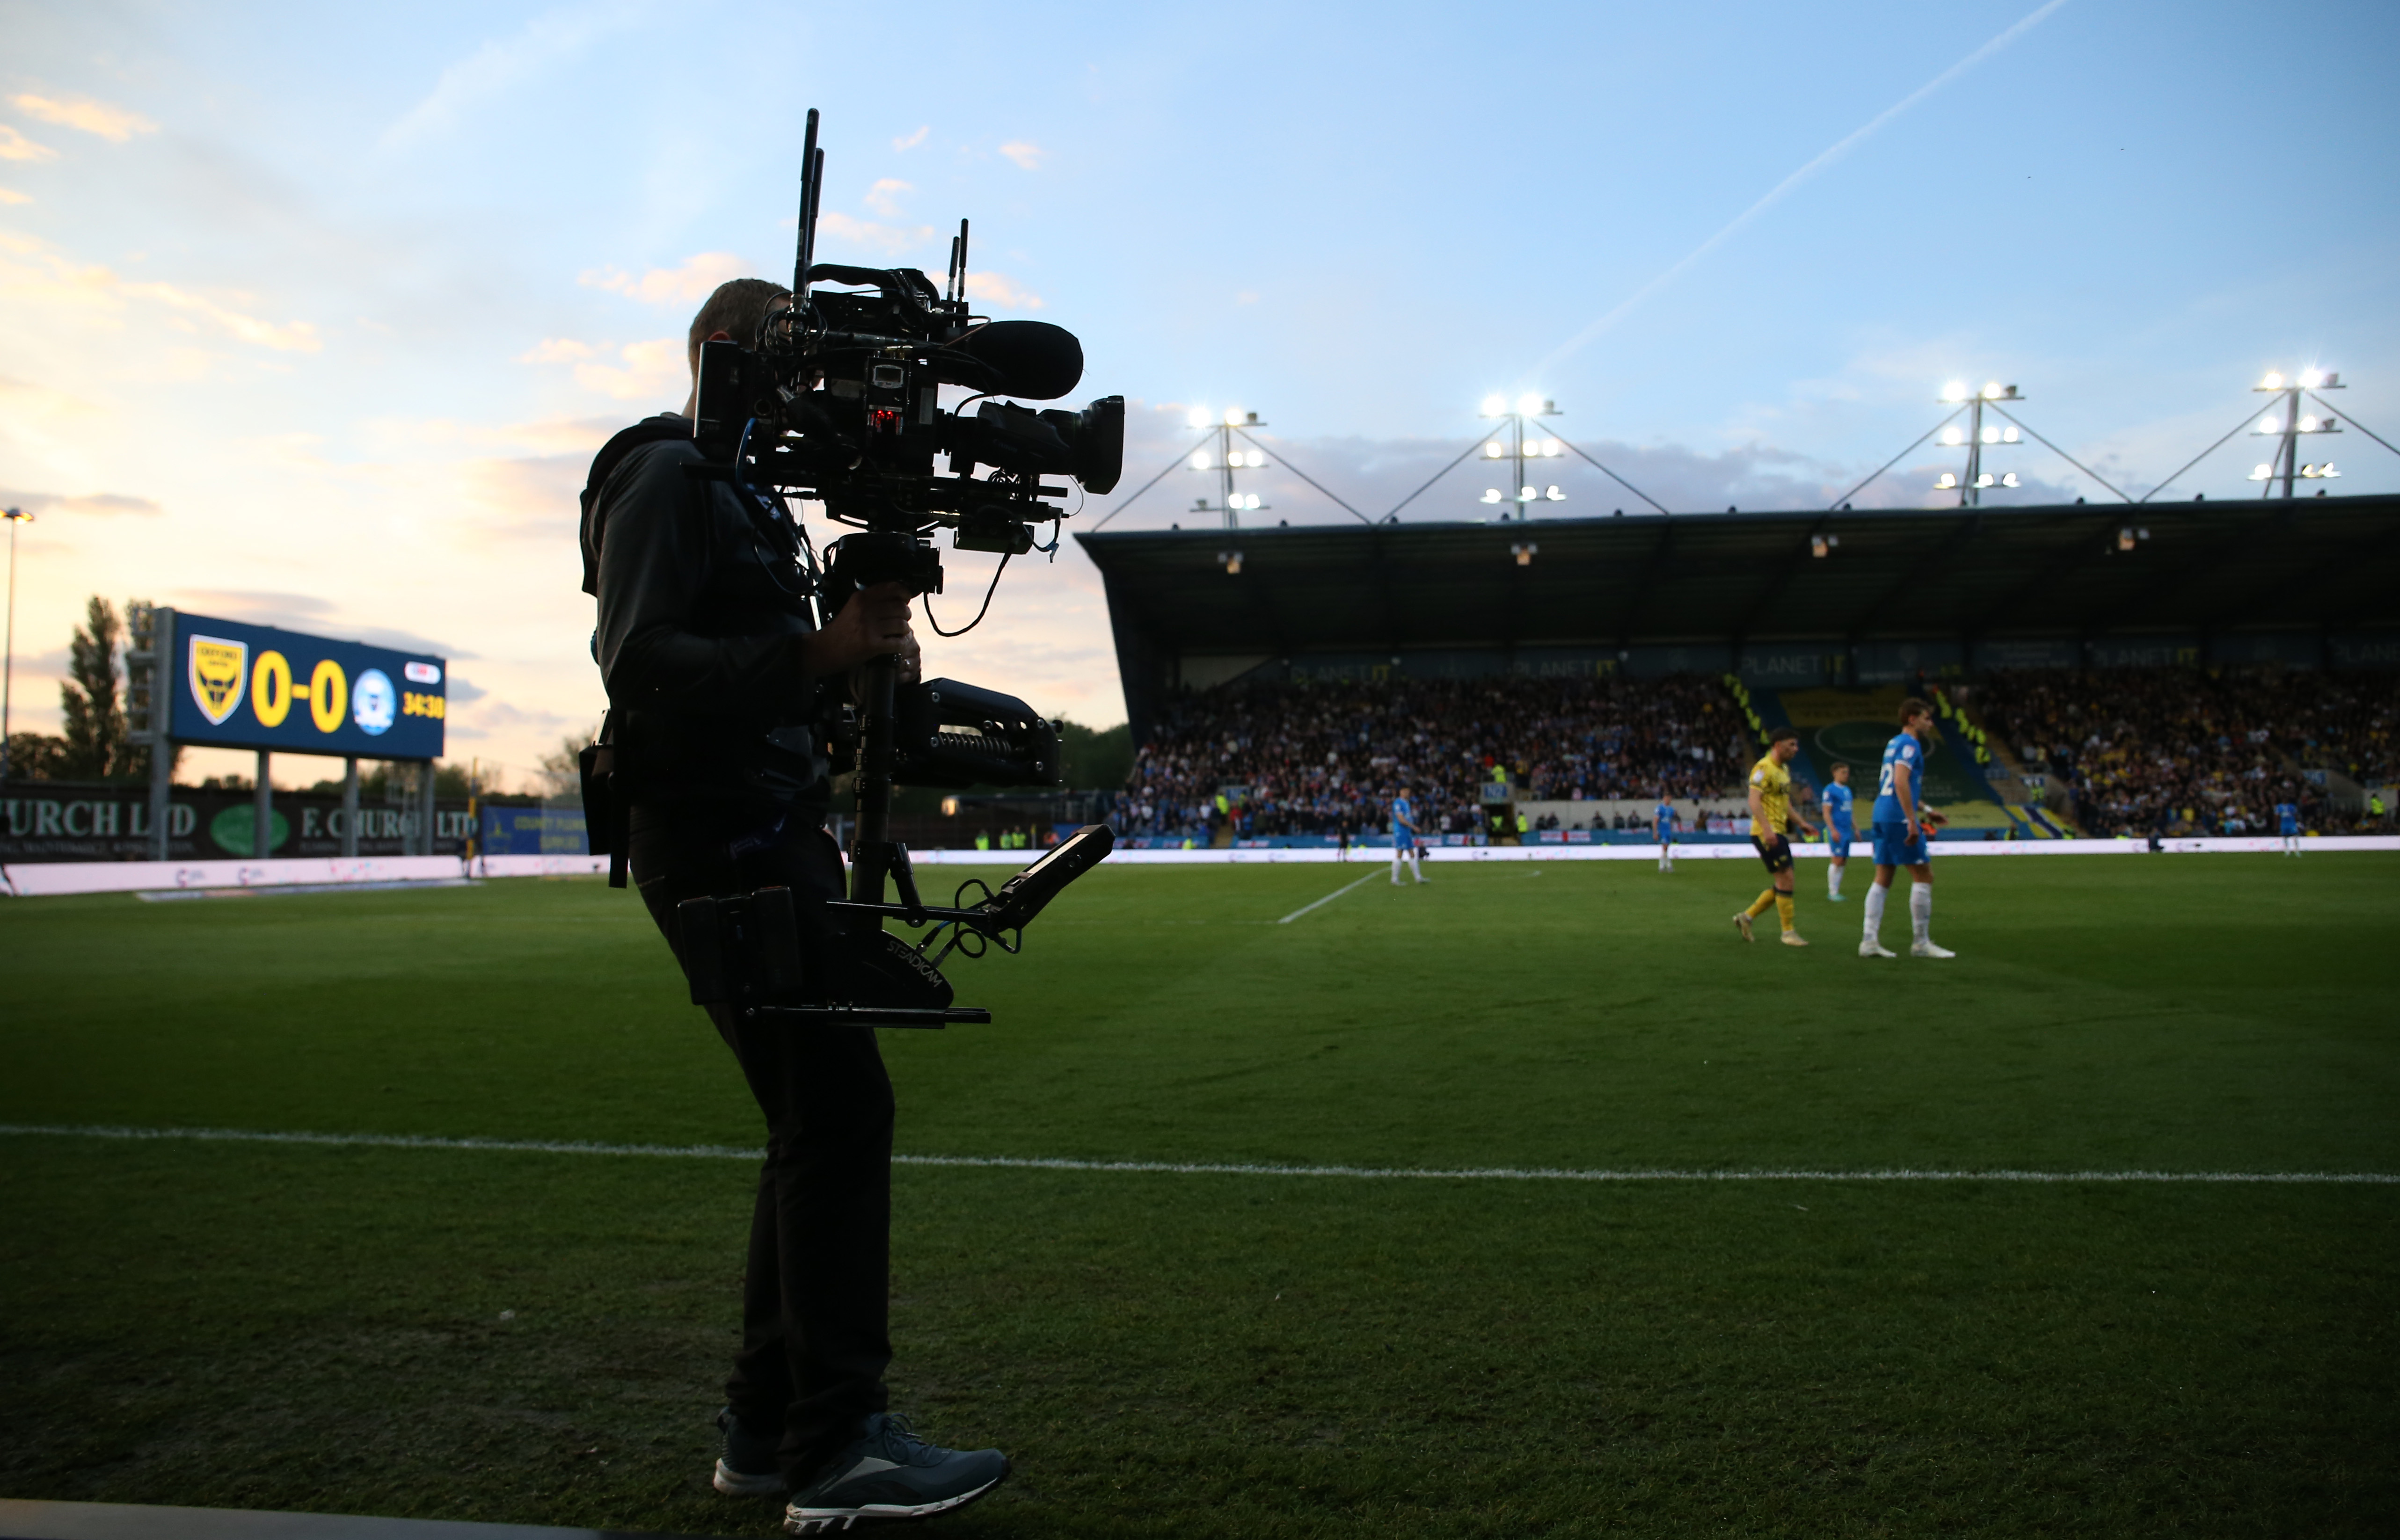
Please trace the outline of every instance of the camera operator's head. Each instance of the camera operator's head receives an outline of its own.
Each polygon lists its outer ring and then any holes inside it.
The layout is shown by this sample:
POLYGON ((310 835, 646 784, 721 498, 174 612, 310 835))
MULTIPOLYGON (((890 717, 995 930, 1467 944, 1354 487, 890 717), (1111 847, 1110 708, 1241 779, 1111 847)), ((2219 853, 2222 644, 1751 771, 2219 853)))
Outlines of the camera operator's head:
POLYGON ((688 361, 695 383, 681 414, 688 417, 695 414, 700 349, 705 341, 732 340, 745 347, 752 346, 763 320, 778 300, 789 299, 790 290, 764 279, 745 278, 730 280, 718 286, 696 314, 690 325, 688 339, 688 361))

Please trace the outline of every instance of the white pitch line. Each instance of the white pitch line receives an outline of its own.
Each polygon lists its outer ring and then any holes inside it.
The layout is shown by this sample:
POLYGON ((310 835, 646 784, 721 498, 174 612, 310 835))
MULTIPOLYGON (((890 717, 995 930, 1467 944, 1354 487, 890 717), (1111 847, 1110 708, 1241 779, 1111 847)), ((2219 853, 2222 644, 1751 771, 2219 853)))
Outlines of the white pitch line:
POLYGON ((1339 890, 1281 918, 1275 923, 1287 924, 1331 902, 1370 880, 1381 873, 1372 871, 1367 876, 1359 879, 1339 890))
MULTIPOLYGON (((2185 1172, 2141 1170, 1932 1170, 1900 1168, 1859 1170, 1752 1169, 1417 1168, 1240 1163, 1107 1161, 1064 1158, 900 1154, 893 1157, 895 1165, 935 1167, 1177 1175, 1214 1175, 1368 1179, 1504 1180, 1604 1183, 1795 1181, 2206 1184, 2336 1184, 2400 1185, 2400 1174, 2364 1172, 2185 1172)), ((422 1136, 121 1126, 0 1124, 0 1136, 44 1136, 141 1141, 173 1140, 753 1161, 762 1158, 760 1150, 712 1145, 662 1145, 422 1136)))

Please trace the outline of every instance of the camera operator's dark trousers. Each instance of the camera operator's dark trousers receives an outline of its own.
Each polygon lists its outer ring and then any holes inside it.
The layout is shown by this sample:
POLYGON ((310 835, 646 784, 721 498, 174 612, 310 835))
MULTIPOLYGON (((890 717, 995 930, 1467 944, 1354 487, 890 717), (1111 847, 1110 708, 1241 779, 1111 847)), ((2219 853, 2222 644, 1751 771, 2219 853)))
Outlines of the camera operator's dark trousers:
MULTIPOLYGON (((763 1432, 782 1426, 781 1462, 797 1484, 857 1434, 861 1419, 887 1405, 882 1375, 889 1362, 888 1275, 893 1093, 872 1028, 805 1029, 744 1020, 731 1008, 716 1004, 708 1013, 736 1058, 765 1117, 769 1140, 753 1214, 744 1279, 743 1344, 727 1385, 728 1401, 744 1425, 763 1432)), ((787 884, 806 912, 808 895, 843 896, 843 869, 833 839, 804 812, 794 812, 782 831, 769 833, 774 815, 733 808, 648 808, 637 803, 631 812, 630 867, 648 909, 681 957, 674 906, 685 899, 787 884)))

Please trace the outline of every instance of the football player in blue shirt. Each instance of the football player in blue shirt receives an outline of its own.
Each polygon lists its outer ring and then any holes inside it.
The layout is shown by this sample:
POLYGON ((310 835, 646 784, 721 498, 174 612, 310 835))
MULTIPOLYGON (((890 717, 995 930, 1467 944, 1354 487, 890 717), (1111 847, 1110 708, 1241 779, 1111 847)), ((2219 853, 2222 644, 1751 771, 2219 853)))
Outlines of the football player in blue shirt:
POLYGON ((1389 816, 1393 843, 1391 879, 1392 885, 1399 885, 1401 865, 1404 860, 1409 863, 1416 882, 1422 884, 1427 879, 1423 875, 1412 803, 1405 784, 1390 802, 1389 816))
POLYGON ((1834 902, 1845 901, 1841 890, 1846 872, 1848 849, 1856 838, 1853 819, 1853 794, 1848 784, 1850 766, 1846 762, 1836 762, 1832 770, 1833 782, 1824 791, 1821 800, 1826 821, 1826 836, 1830 861, 1828 874, 1828 898, 1834 902))
POLYGON ((1667 789, 1662 786, 1654 813, 1654 831, 1659 849, 1659 871, 1670 873, 1673 870, 1673 838, 1680 822, 1680 815, 1667 789))
POLYGON ((2290 802, 2283 802, 2275 805, 2274 811, 2283 840, 2284 854, 2295 857, 2301 855, 2298 805, 2290 802))
POLYGON ((1913 879, 1909 901, 1913 934, 1912 957, 1946 960, 1956 954, 1934 944, 1929 935, 1932 898, 1929 845, 1931 829, 1946 819, 1920 800, 1928 750, 1936 729, 1931 706, 1917 698, 1903 701, 1900 713, 1902 730, 1890 741, 1883 754, 1876 798, 1873 810, 1874 881, 1864 906, 1864 928, 1859 954, 1865 958, 1889 958, 1896 955, 1880 946, 1879 932, 1891 882, 1899 866, 1907 865, 1913 879))

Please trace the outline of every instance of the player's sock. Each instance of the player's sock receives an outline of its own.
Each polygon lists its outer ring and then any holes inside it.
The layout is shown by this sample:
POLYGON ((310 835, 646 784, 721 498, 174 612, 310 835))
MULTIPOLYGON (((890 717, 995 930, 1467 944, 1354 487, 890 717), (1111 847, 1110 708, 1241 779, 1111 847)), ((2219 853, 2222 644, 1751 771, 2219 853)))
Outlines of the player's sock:
POLYGON ((1390 881, 1395 885, 1399 884, 1402 857, 1396 847, 1391 863, 1390 881))
POLYGON ((1780 928, 1783 932, 1790 933, 1795 929, 1796 900, 1793 894, 1778 893, 1775 899, 1780 928))
POLYGON ((1422 883, 1425 880, 1422 871, 1422 852, 1412 848, 1410 857, 1410 865, 1416 883, 1422 883))
POLYGON ((1830 864, 1828 870, 1828 898, 1839 898, 1841 887, 1846 869, 1845 864, 1830 864))
POLYGON ((1775 904, 1777 896, 1775 890, 1771 887, 1763 893, 1745 911, 1747 917, 1753 920, 1760 916, 1775 904))
POLYGON ((1917 882, 1911 885, 1909 900, 1913 936, 1916 942, 1930 941, 1930 922, 1932 905, 1932 892, 1930 883, 1917 882))
POLYGON ((1870 942, 1878 941, 1889 889, 1884 885, 1872 883, 1865 899, 1863 917, 1863 938, 1870 942))

